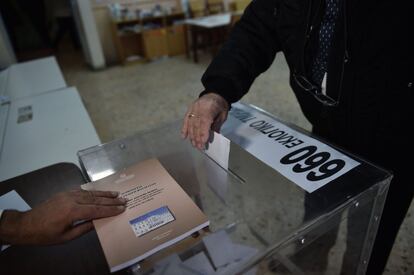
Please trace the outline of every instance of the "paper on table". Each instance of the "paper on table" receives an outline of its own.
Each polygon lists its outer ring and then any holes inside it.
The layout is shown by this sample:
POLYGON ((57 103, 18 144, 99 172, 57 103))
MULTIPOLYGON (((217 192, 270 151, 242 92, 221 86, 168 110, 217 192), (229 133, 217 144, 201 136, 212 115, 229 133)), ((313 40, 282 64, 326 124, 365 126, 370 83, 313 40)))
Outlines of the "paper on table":
MULTIPOLYGON (((225 230, 221 230, 204 237, 203 240, 204 244, 211 259, 210 261, 204 251, 202 251, 182 262, 180 258, 177 254, 173 254, 161 260, 154 264, 154 268, 155 272, 151 275, 172 275, 179 274, 183 275, 192 274, 206 275, 211 274, 215 274, 219 275, 232 273, 232 271, 238 270, 241 264, 251 259, 258 251, 256 248, 232 242, 225 230), (217 270, 214 270, 211 261, 216 266, 217 270)), ((253 268, 242 274, 247 275, 252 275, 256 274, 257 268, 253 267, 253 268)))
POLYGON ((182 262, 178 255, 174 253, 174 254, 167 256, 169 257, 164 258, 161 260, 156 262, 153 267, 155 271, 152 275, 160 275, 165 274, 165 273, 170 265, 178 265, 182 263, 182 262))
POLYGON ((228 171, 228 167, 230 148, 230 140, 218 133, 214 132, 213 131, 212 138, 207 144, 205 151, 206 154, 223 168, 228 171))
MULTIPOLYGON (((15 190, 13 190, 1 196, 0 197, 0 209, 4 210, 8 209, 10 210, 27 211, 31 209, 31 208, 15 190)), ((9 247, 9 245, 5 245, 1 246, 1 251, 2 251, 9 247)))
POLYGON ((233 244, 233 249, 235 256, 237 259, 238 260, 244 260, 252 258, 258 251, 256 248, 251 247, 239 244, 233 244))
POLYGON ((32 209, 15 190, 13 190, 1 196, 0 197, 0 209, 11 209, 21 211, 26 211, 32 209))
MULTIPOLYGON (((237 259, 237 261, 231 263, 223 267, 218 268, 216 274, 218 275, 232 273, 231 271, 238 270, 238 267, 243 263, 251 259, 258 251, 256 248, 251 247, 239 244, 237 244, 233 243, 233 249, 235 256, 237 259)), ((257 267, 254 267, 249 270, 248 271, 243 273, 243 275, 253 275, 257 274, 257 267)))
POLYGON ((184 275, 201 275, 204 273, 200 273, 192 267, 183 265, 182 261, 181 260, 177 254, 173 254, 155 263, 154 268, 155 271, 150 275, 173 275, 177 274, 184 275))
POLYGON ((212 260, 215 267, 218 268, 223 267, 237 260, 236 256, 233 252, 233 243, 228 235, 225 230, 221 230, 211 234, 203 238, 204 244, 212 260))
POLYGON ((161 260, 157 261, 154 265, 154 269, 162 269, 166 266, 172 263, 177 263, 177 264, 181 263, 181 258, 180 260, 179 256, 175 253, 170 255, 169 256, 164 258, 161 260))
MULTIPOLYGON (((217 269, 215 275, 219 275, 232 274, 238 271, 238 268, 240 264, 240 262, 233 262, 228 265, 217 269)), ((249 270, 241 274, 246 275, 256 275, 257 273, 257 267, 254 267, 249 270)))
POLYGON ((162 272, 158 271, 158 270, 151 274, 154 275, 178 275, 176 274, 185 275, 206 275, 191 268, 179 263, 170 263, 162 272))
POLYGON ((185 20, 185 24, 192 25, 205 28, 213 28, 223 26, 225 26, 231 23, 231 17, 230 13, 225 13, 223 14, 211 15, 199 18, 185 20))
POLYGON ((201 273, 202 274, 212 274, 215 272, 209 260, 203 251, 191 257, 183 262, 183 265, 193 269, 201 273))

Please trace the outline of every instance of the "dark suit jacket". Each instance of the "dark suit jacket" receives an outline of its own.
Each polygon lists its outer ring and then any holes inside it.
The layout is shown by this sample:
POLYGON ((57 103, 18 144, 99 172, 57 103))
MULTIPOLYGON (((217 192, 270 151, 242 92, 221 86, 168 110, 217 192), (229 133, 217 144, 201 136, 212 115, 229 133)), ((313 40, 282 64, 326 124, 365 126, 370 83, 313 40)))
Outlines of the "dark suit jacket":
POLYGON ((314 127, 314 132, 334 143, 391 170, 407 170, 400 166, 407 165, 400 159, 409 149, 409 142, 413 140, 413 135, 407 132, 413 124, 414 62, 414 16, 414 1, 356 0, 342 1, 341 12, 333 40, 328 67, 327 94, 339 99, 339 105, 335 107, 324 107, 308 92, 299 87, 293 79, 294 74, 309 75, 309 64, 317 44, 318 28, 325 7, 321 0, 254 0, 231 32, 230 37, 203 76, 202 81, 207 92, 214 92, 220 94, 230 103, 237 101, 248 91, 255 78, 270 66, 277 52, 283 52, 291 72, 291 86, 296 95, 304 114, 314 127))

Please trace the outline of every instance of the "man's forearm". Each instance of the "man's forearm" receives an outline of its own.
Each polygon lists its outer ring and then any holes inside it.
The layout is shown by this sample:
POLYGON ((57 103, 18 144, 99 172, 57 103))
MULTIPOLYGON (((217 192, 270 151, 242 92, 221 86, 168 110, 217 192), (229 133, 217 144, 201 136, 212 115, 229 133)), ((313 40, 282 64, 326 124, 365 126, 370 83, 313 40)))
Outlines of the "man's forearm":
POLYGON ((0 244, 25 245, 48 245, 62 243, 78 237, 93 229, 93 225, 91 220, 118 215, 125 211, 125 207, 126 201, 122 198, 118 198, 119 192, 101 191, 92 191, 74 190, 67 192, 59 193, 28 211, 24 212, 20 212, 12 210, 4 211, 0 221, 0 244), (88 221, 77 225, 73 223, 80 220, 88 221))
POLYGON ((279 40, 275 22, 276 18, 275 12, 278 1, 268 0, 254 0, 246 9, 241 19, 232 30, 228 38, 217 55, 213 60, 204 74, 202 78, 203 85, 207 91, 214 91, 222 96, 230 104, 239 100, 243 95, 247 93, 256 77, 261 73, 269 68, 275 58, 276 52, 281 50, 281 44, 279 40))
POLYGON ((22 230, 24 229, 22 225, 22 221, 24 213, 19 211, 11 210, 5 210, 2 215, 0 221, 0 245, 7 244, 17 244, 21 242, 23 237, 22 230))

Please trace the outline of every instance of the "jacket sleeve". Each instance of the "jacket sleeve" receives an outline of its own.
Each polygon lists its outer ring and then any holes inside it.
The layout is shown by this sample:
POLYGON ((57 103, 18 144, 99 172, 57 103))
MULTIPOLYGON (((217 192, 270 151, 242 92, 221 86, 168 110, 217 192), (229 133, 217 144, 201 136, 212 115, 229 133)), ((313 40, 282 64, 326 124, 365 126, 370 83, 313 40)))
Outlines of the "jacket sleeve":
POLYGON ((250 87, 257 76, 269 68, 275 57, 276 52, 280 50, 280 45, 276 31, 276 20, 275 16, 278 0, 253 0, 251 4, 247 7, 240 21, 236 23, 227 40, 217 55, 213 60, 202 77, 202 82, 206 90, 201 95, 208 92, 214 92, 219 94, 225 98, 229 104, 238 101, 241 97, 247 93, 250 87))

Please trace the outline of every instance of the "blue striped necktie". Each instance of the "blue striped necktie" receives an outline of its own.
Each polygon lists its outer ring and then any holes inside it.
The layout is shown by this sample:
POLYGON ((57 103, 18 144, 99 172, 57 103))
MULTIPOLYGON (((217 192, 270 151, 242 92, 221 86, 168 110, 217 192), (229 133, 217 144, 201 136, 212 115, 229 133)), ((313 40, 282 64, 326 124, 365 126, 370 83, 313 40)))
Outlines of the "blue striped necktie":
POLYGON ((335 26, 339 13, 339 6, 340 8, 339 0, 326 0, 326 4, 325 13, 322 19, 319 32, 319 42, 316 56, 314 59, 312 66, 312 79, 316 84, 320 86, 322 82, 324 76, 327 71, 327 67, 328 63, 329 53, 332 42, 332 38, 334 34, 335 26))

